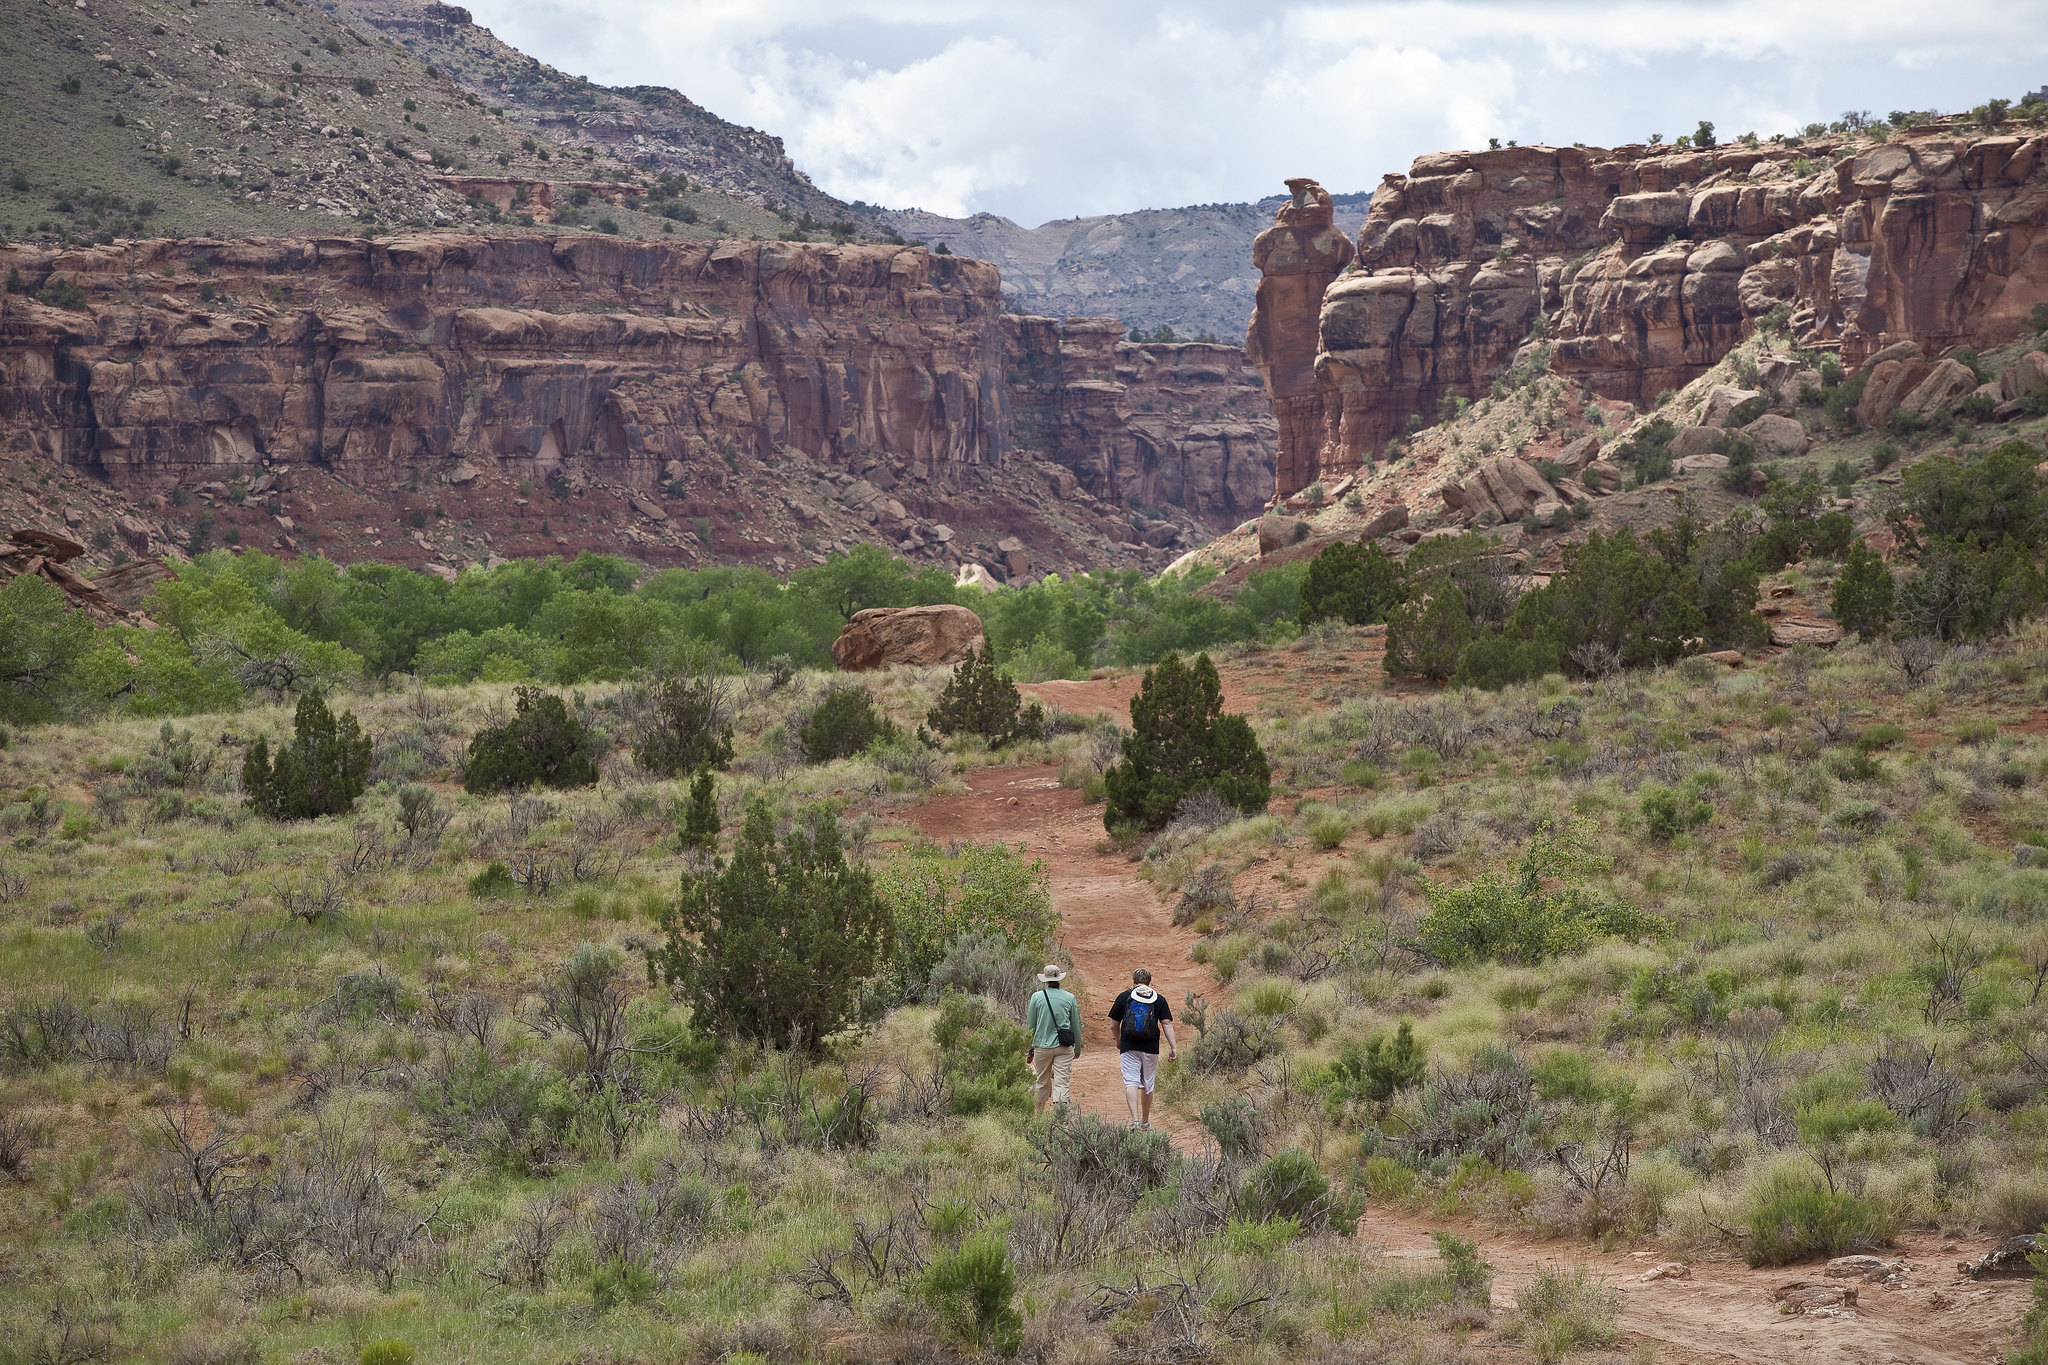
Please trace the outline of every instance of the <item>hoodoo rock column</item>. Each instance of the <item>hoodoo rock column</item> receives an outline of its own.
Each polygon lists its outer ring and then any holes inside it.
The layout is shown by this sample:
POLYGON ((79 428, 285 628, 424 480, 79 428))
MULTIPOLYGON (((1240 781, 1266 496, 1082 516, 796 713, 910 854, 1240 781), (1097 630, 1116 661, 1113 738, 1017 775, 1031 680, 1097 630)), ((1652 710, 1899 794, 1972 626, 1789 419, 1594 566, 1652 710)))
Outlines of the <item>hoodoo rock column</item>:
POLYGON ((1325 290, 1355 257, 1352 243, 1335 225, 1332 198, 1313 178, 1297 177, 1285 181, 1292 197, 1276 212, 1275 225, 1255 238, 1252 258, 1262 275, 1246 340, 1246 353, 1264 378, 1279 425, 1279 447, 1276 465, 1276 496, 1288 497, 1318 479, 1321 451, 1325 439, 1323 400, 1316 373, 1318 321, 1325 290))

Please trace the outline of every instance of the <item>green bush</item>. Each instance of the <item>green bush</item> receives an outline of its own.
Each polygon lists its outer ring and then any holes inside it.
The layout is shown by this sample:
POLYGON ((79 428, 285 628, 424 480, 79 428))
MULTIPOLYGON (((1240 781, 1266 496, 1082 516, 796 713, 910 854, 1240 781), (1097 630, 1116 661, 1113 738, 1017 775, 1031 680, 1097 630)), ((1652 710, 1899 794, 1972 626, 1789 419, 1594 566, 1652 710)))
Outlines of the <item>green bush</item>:
POLYGON ((1405 592, 1399 566, 1374 543, 1362 546, 1340 541, 1323 548, 1310 563, 1301 591, 1300 621, 1305 627, 1328 619, 1356 625, 1385 621, 1389 611, 1403 600, 1405 592))
POLYGON ((1006 944, 1044 960, 1059 922, 1051 909, 1048 866, 1044 860, 1026 860, 1016 848, 999 842, 984 844, 968 842, 947 849, 921 842, 892 855, 876 873, 876 890, 891 913, 893 987, 899 1000, 928 999, 932 974, 964 936, 997 936, 1006 944))
POLYGON ((942 1071, 953 1084, 950 1111, 961 1117, 990 1112, 1029 1112, 1032 1071, 1023 1058, 1030 1039, 1024 1028, 999 1016, 983 997, 950 991, 943 996, 932 1034, 940 1053, 942 1071))
POLYGON ((928 712, 927 723, 933 731, 941 735, 972 734, 981 738, 992 748, 1002 748, 1016 740, 1041 733, 1044 723, 1042 706, 1034 701, 1025 713, 1017 687, 1007 675, 996 670, 992 650, 986 647, 957 665, 936 705, 928 712))
POLYGON ((1533 842, 1510 878, 1488 869, 1462 887, 1451 888, 1425 881, 1422 890, 1431 908, 1419 925, 1421 944, 1433 959, 1447 967, 1488 960, 1528 965, 1559 955, 1579 952, 1603 937, 1634 936, 1654 931, 1660 922, 1629 904, 1599 900, 1584 887, 1582 878, 1590 865, 1583 834, 1576 826, 1560 832, 1548 827, 1533 842), (1555 889, 1545 889, 1546 878, 1556 882, 1555 889))
POLYGON ((1134 730, 1122 740, 1122 759, 1105 773, 1108 799, 1103 823, 1112 832, 1124 827, 1159 829, 1169 822, 1184 800, 1206 790, 1245 814, 1265 810, 1270 794, 1270 766, 1246 719, 1223 713, 1220 680, 1211 659, 1204 653, 1189 667, 1173 654, 1146 672, 1130 707, 1134 730))
POLYGON ((1888 631, 1893 616, 1895 588, 1891 572, 1880 557, 1860 540, 1850 545, 1831 597, 1831 613, 1844 628, 1867 638, 1879 638, 1888 631))
POLYGON ((707 766, 699 770, 692 782, 679 830, 679 842, 685 850, 712 851, 716 846, 721 825, 716 799, 716 780, 707 766))
POLYGON ((469 880, 467 886, 471 895, 478 899, 498 898, 511 895, 517 886, 507 864, 499 860, 493 860, 481 871, 469 880))
POLYGON ((601 751, 598 737, 579 720, 570 715, 561 697, 524 685, 515 690, 515 715, 501 724, 478 731, 470 743, 463 787, 474 795, 539 786, 561 789, 594 785, 597 780, 596 758, 601 751))
POLYGON ((413 1365, 416 1353, 410 1344, 396 1340, 386 1339, 370 1341, 359 1352, 358 1365, 413 1365))
POLYGON ((1564 1360, 1569 1352, 1582 1346, 1609 1347, 1619 1336, 1617 1321, 1621 1298, 1594 1278, 1585 1262, 1578 1262, 1568 1271, 1545 1268, 1539 1271, 1532 1285, 1516 1294, 1518 1311, 1526 1318, 1523 1333, 1535 1357, 1546 1365, 1564 1360))
POLYGON ((249 806, 271 819, 304 819, 349 812, 364 789, 371 763, 372 743, 350 712, 337 719, 319 695, 308 692, 300 697, 294 718, 294 740, 280 749, 272 763, 267 739, 259 737, 245 757, 242 779, 249 806))
POLYGON ((652 686, 632 750, 637 766, 651 774, 667 778, 701 768, 724 768, 733 757, 732 729, 725 689, 715 672, 708 668, 699 672, 663 678, 652 686))
POLYGON ((1877 1241, 1881 1224, 1874 1206, 1861 1199, 1815 1186, 1778 1192, 1762 1201, 1751 1215, 1743 1254, 1751 1267, 1788 1265, 1804 1259, 1843 1256, 1877 1241))
POLYGON ((877 714, 867 690, 855 683, 828 687, 815 707, 796 729, 807 763, 818 764, 851 757, 878 743, 894 739, 897 733, 893 724, 877 714))
POLYGON ((1656 785, 1646 789, 1640 799, 1640 808, 1649 837, 1656 843, 1668 843, 1679 834, 1711 819, 1713 807, 1688 791, 1656 785))
POLYGON ((692 1007, 701 1030, 776 1046, 814 1049, 843 1028, 873 1016, 884 1002, 871 983, 888 957, 892 923, 865 867, 846 861, 834 816, 816 808, 777 842, 774 813, 764 800, 749 805, 733 854, 705 871, 684 873, 681 900, 659 916, 667 944, 649 953, 649 972, 669 983, 692 1007))
POLYGON ((1333 1229, 1348 1236, 1363 1210, 1349 1197, 1336 1189, 1307 1153, 1293 1147, 1272 1156, 1248 1172, 1238 1192, 1237 1209, 1240 1216, 1252 1222, 1294 1221, 1306 1232, 1333 1229))
POLYGON ((1373 1106, 1384 1106, 1400 1091, 1421 1084, 1426 1068, 1422 1048, 1414 1039, 1412 1022, 1403 1019, 1390 1046, 1383 1035, 1374 1034, 1362 1052, 1351 1044, 1341 1047, 1337 1058, 1331 1063, 1329 1084, 1325 1094, 1325 1105, 1337 1117, 1354 1103, 1362 1101, 1373 1106))
POLYGON ((612 1256, 594 1267, 591 1274, 590 1286, 593 1311, 601 1315, 621 1303, 637 1305, 646 1301, 658 1287, 657 1277, 651 1268, 619 1256, 612 1256))
POLYGON ((986 1234, 966 1240, 956 1251, 941 1252, 932 1261, 919 1283, 920 1296, 935 1316, 942 1332, 960 1345, 981 1349, 992 1348, 1004 1355, 1015 1355, 1022 1344, 1023 1318, 1015 1306, 1016 1282, 1006 1245, 998 1234, 986 1234))

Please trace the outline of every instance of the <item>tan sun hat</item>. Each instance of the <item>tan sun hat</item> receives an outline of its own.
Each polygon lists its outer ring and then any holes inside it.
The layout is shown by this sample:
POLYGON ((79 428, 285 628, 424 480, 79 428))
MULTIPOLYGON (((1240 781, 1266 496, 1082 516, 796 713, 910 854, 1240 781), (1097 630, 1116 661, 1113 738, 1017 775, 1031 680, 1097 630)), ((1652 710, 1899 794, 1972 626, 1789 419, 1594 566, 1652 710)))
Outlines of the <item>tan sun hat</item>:
POLYGON ((1066 974, 1057 964, 1047 964, 1037 979, 1045 983, 1056 983, 1062 980, 1066 974))

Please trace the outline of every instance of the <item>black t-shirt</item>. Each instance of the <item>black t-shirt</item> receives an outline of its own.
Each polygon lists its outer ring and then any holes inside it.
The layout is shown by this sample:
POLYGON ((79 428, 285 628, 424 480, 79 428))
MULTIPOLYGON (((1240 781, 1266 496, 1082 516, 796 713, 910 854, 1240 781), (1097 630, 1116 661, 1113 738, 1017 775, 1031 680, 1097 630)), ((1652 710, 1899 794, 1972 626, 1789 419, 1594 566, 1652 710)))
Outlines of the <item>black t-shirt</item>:
POLYGON ((1128 988, 1117 997, 1108 1014, 1110 1019, 1119 1023, 1119 1051, 1158 1054, 1160 1049, 1161 1024, 1172 1019, 1171 1010, 1163 993, 1150 1003, 1148 1027, 1142 1031, 1133 1030, 1128 1017, 1131 1013, 1131 992, 1128 988))

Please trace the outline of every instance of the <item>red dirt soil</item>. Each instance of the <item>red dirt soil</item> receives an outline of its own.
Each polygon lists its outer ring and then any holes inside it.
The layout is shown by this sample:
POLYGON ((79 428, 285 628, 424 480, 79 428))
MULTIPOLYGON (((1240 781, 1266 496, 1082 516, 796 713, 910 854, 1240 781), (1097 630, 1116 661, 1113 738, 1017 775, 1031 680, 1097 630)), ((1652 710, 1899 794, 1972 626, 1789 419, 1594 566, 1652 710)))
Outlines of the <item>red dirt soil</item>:
POLYGON ((1361 1240, 1392 1258, 1434 1259, 1431 1231, 1443 1227, 1474 1238, 1495 1272, 1494 1308, 1513 1309, 1516 1296, 1544 1269, 1568 1270, 1575 1260, 1585 1260, 1596 1279, 1622 1294, 1619 1327, 1632 1338, 1656 1343, 1658 1365, 1721 1365, 1725 1362, 1816 1365, 1996 1365, 2021 1344, 2018 1325, 2031 1297, 2029 1280, 1968 1280, 1957 1275, 1957 1262, 1981 1256, 1996 1240, 1962 1241, 1944 1253, 1937 1233, 1902 1234, 1896 1247, 1875 1249, 1885 1261, 1904 1260, 1909 1270, 1902 1288, 1859 1284, 1859 1303, 1840 1317, 1779 1313, 1774 1290, 1796 1281, 1855 1284, 1853 1280, 1828 1280, 1821 1264, 1751 1270, 1738 1260, 1720 1257, 1691 1261, 1689 1278, 1641 1282, 1643 1272, 1674 1257, 1652 1250, 1601 1252, 1591 1245, 1545 1240, 1518 1232, 1496 1234, 1403 1212, 1373 1209, 1359 1225, 1361 1240))
MULTIPOLYGON (((1083 1049, 1073 1071, 1074 1100, 1082 1110, 1119 1123, 1130 1119, 1118 1068, 1115 1027, 1105 1015, 1116 994, 1130 983, 1130 972, 1141 965, 1153 971, 1158 988, 1176 1010, 1190 991, 1218 1001, 1222 992, 1209 970, 1187 958, 1198 935, 1171 923, 1171 911, 1135 873, 1134 864, 1122 854, 1098 855, 1093 848, 1104 837, 1100 805, 1086 805, 1079 790, 1059 787, 1056 767, 1042 765, 981 771, 971 775, 968 795, 935 799, 904 814, 930 839, 1021 842, 1028 856, 1048 861, 1053 907, 1062 919, 1061 943, 1075 966, 1067 984, 1082 999, 1083 1049)), ((1153 1122, 1181 1142, 1202 1140, 1200 1129, 1155 1107, 1153 1122)), ((1194 1032, 1183 1022, 1176 1026, 1183 1049, 1192 1046, 1194 1032)), ((1068 683, 1064 687, 1101 687, 1101 683, 1068 683)), ((1161 1067, 1187 1064, 1169 1062, 1163 1049, 1161 1067)))

